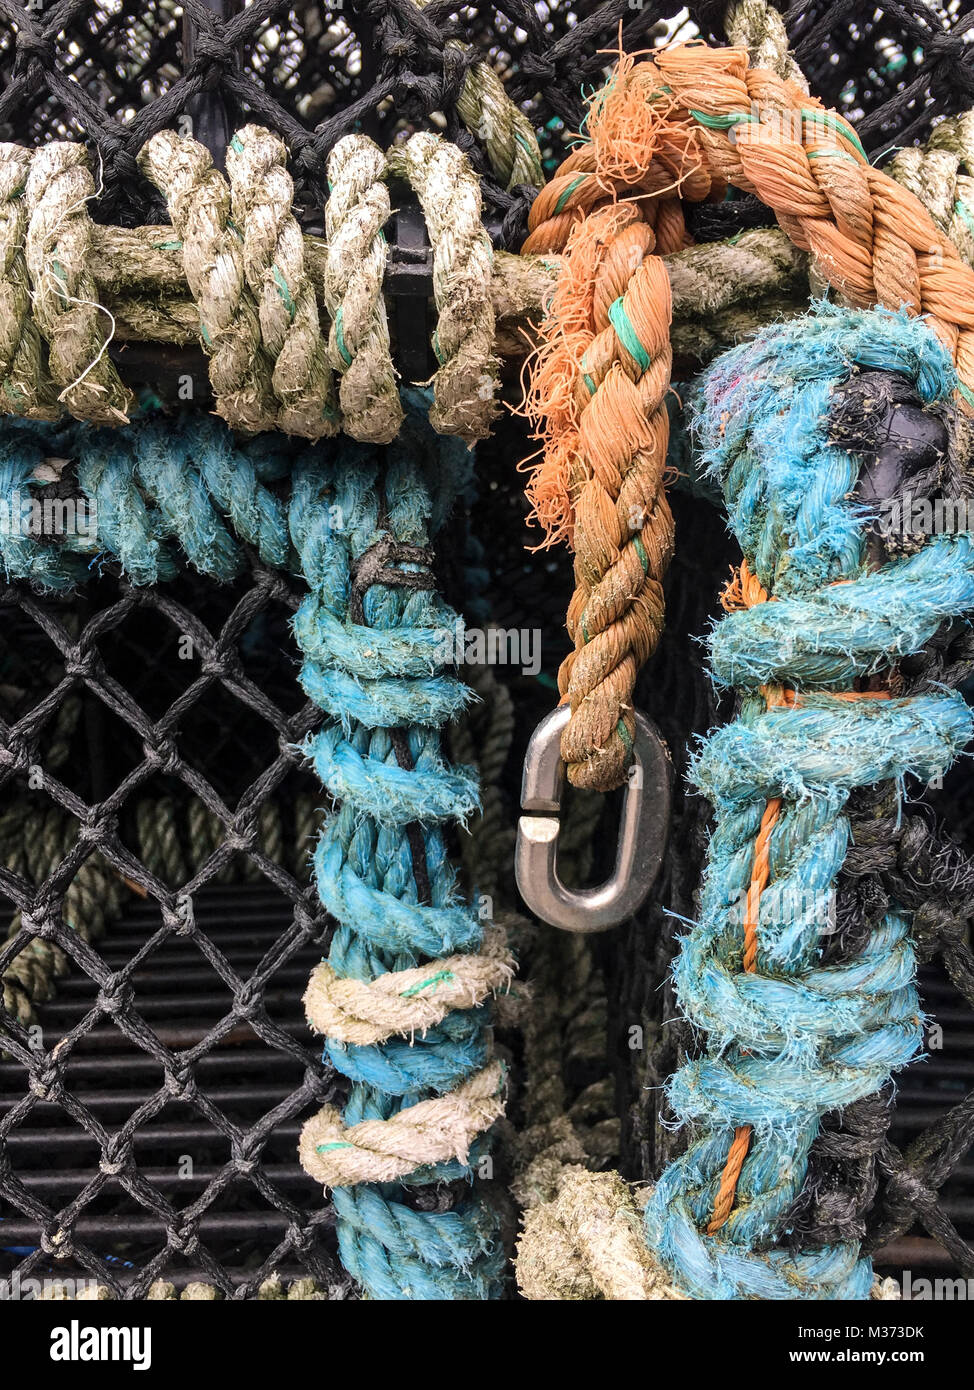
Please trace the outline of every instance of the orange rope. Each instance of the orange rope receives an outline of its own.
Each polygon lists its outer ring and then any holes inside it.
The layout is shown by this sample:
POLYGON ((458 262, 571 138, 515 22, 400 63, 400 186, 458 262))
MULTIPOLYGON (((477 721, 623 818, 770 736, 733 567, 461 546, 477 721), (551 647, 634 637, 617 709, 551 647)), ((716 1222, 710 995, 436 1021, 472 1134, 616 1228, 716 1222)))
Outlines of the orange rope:
POLYGON ((869 163, 851 125, 798 87, 767 70, 750 68, 744 49, 713 49, 699 43, 658 50, 649 62, 621 53, 609 83, 592 99, 587 124, 588 142, 574 149, 532 205, 524 253, 564 252, 562 269, 523 406, 543 447, 527 490, 547 545, 565 538, 576 548, 576 590, 567 619, 575 649, 559 673, 559 689, 573 710, 561 747, 573 783, 606 791, 624 780, 634 724, 632 692, 638 668, 658 642, 663 620, 662 586, 672 546, 672 523, 663 487, 668 428, 663 400, 669 381, 669 284, 658 258, 688 244, 681 202, 721 198, 728 184, 762 198, 796 246, 812 252, 827 280, 853 303, 922 312, 953 354, 964 400, 974 406, 974 273, 913 194, 869 163))

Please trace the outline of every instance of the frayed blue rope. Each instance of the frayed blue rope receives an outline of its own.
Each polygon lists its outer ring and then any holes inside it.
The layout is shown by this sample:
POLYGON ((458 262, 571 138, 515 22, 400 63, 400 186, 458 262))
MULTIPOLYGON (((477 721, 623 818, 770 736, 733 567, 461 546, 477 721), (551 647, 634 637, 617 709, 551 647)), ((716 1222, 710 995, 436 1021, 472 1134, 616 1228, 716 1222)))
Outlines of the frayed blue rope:
MULTIPOLYGON (((339 923, 328 959, 337 975, 366 981, 441 956, 480 949, 484 924, 458 897, 440 826, 465 819, 480 807, 476 776, 468 769, 451 767, 441 753, 439 729, 465 707, 470 694, 451 672, 459 619, 434 592, 423 550, 471 475, 470 453, 457 441, 436 437, 427 420, 428 403, 422 393, 407 393, 404 429, 383 456, 351 443, 295 449, 276 435, 260 436, 243 446, 213 417, 146 418, 119 432, 7 422, 0 426, 0 501, 24 509, 43 489, 35 472, 47 457, 76 460, 80 493, 94 504, 98 532, 77 549, 11 528, 0 532, 0 555, 6 575, 46 589, 67 589, 84 579, 91 554, 118 561, 131 583, 154 584, 175 574, 177 544, 195 568, 214 579, 229 580, 244 566, 244 543, 274 568, 289 565, 305 578, 311 591, 294 618, 294 633, 303 658, 300 683, 331 720, 302 749, 340 809, 327 820, 313 858, 319 897, 339 923), (368 583, 359 597, 361 614, 351 612, 354 565, 385 537, 416 550, 398 566, 422 586, 368 583), (422 844, 429 901, 420 902, 408 830, 415 827, 422 844), (401 766, 391 731, 401 731, 411 767, 401 766), (287 503, 268 487, 284 479, 290 483, 287 503)), ((446 1215, 414 1211, 403 1201, 405 1183, 334 1190, 341 1259, 371 1297, 387 1299, 483 1299, 500 1297, 505 1262, 496 1212, 472 1195, 446 1215)), ((369 1047, 326 1040, 324 1057, 352 1081, 344 1113, 345 1124, 386 1118, 421 1099, 447 1093, 486 1065, 489 1053, 489 1010, 479 1007, 451 1013, 416 1040, 395 1037, 369 1047)), ((407 1186, 469 1180, 488 1151, 489 1136, 480 1135, 465 1155, 411 1172, 407 1186)))
POLYGON ((694 1298, 867 1298, 872 1271, 854 1243, 794 1254, 783 1247, 782 1221, 804 1184, 808 1154, 824 1113, 875 1092, 919 1051, 922 1025, 908 921, 892 910, 856 959, 826 968, 817 963, 834 915, 834 884, 849 842, 846 800, 853 787, 942 773, 972 737, 971 713, 960 696, 947 691, 910 698, 845 702, 828 695, 922 647, 944 620, 974 608, 974 551, 967 536, 935 538, 921 552, 868 573, 862 510, 851 501, 859 462, 826 438, 831 391, 857 367, 903 372, 927 403, 949 398, 956 380, 945 350, 923 322, 900 315, 824 307, 803 319, 770 329, 714 363, 696 405, 696 428, 709 478, 721 486, 745 559, 773 600, 723 618, 710 637, 714 678, 742 692, 740 717, 708 737, 693 760, 692 777, 714 803, 716 823, 708 854, 698 921, 684 939, 674 972, 681 1009, 707 1037, 706 1054, 671 1077, 667 1095, 680 1122, 694 1125, 694 1143, 663 1173, 646 1211, 646 1235, 676 1283, 694 1298), (756 970, 743 971, 744 907, 759 826, 770 798, 783 798, 769 844, 770 880, 760 898, 756 970), (729 1218, 713 1235, 706 1234, 736 1126, 753 1129, 729 1218), (798 692, 796 705, 769 708, 758 687, 783 682, 798 692))
MULTIPOLYGON (((440 826, 449 821, 463 821, 480 806, 476 778, 469 769, 450 767, 441 753, 439 727, 464 707, 468 694, 450 670, 453 650, 443 637, 456 629, 456 617, 433 592, 424 549, 470 470, 467 454, 431 432, 425 398, 407 392, 404 428, 381 464, 376 452, 348 443, 296 466, 289 515, 293 545, 311 592, 294 617, 294 634, 303 656, 300 683, 332 720, 303 749, 339 809, 326 819, 313 859, 320 899, 339 923, 328 959, 337 976, 367 981, 430 959, 480 948, 484 926, 470 908, 459 901, 440 826), (353 593, 359 567, 386 542, 413 548, 381 562, 420 585, 372 580, 353 593), (429 901, 421 903, 409 827, 421 841, 429 901), (402 761, 393 733, 400 730, 409 759, 402 761)), ((342 1261, 371 1297, 387 1299, 482 1299, 500 1296, 503 1265, 496 1215, 472 1197, 448 1217, 411 1211, 403 1202, 401 1184, 334 1189, 342 1261)), ((480 1008, 454 1013, 416 1039, 392 1038, 367 1047, 327 1039, 324 1057, 354 1082, 343 1115, 346 1125, 391 1115, 398 1108, 454 1089, 488 1062, 488 1011, 480 1008)), ((482 1136, 463 1162, 453 1161, 411 1174, 405 1185, 470 1177, 487 1144, 482 1136)))
POLYGON ((88 564, 81 554, 117 560, 132 584, 155 584, 176 574, 174 540, 196 570, 219 581, 232 579, 244 565, 242 542, 253 546, 265 563, 282 569, 289 561, 290 541, 284 505, 266 484, 287 476, 293 463, 293 448, 273 435, 263 435, 239 447, 230 431, 212 416, 186 416, 173 420, 156 415, 132 422, 124 431, 95 430, 83 425, 54 426, 6 419, 0 426, 0 500, 5 520, 46 496, 34 473, 47 457, 76 460, 80 497, 92 505, 97 534, 80 538, 22 534, 20 526, 0 525, 0 560, 7 578, 30 581, 39 588, 64 591, 85 580, 88 564))

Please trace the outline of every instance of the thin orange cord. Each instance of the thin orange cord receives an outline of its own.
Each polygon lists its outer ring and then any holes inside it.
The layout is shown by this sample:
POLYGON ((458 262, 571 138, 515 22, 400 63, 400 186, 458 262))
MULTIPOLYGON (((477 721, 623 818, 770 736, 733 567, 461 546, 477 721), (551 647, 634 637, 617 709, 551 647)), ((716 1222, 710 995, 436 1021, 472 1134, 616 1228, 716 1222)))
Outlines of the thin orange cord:
MULTIPOLYGON (((782 808, 782 798, 776 797, 767 801, 755 841, 751 876, 746 898, 743 951, 743 971, 754 974, 757 968, 758 926, 761 896, 770 878, 770 841, 782 808)), ((752 1132, 750 1125, 737 1126, 720 1179, 706 1234, 714 1236, 728 1220, 735 1202, 738 1182, 749 1151, 752 1132)), ((742 561, 721 595, 720 601, 726 611, 736 611, 774 600, 750 571, 746 559, 742 561)), ((796 707, 802 702, 798 691, 779 685, 765 685, 759 687, 768 707, 796 707)), ((867 691, 816 692, 838 700, 889 699, 888 690, 867 691)), ((841 579, 837 584, 850 582, 841 579)))

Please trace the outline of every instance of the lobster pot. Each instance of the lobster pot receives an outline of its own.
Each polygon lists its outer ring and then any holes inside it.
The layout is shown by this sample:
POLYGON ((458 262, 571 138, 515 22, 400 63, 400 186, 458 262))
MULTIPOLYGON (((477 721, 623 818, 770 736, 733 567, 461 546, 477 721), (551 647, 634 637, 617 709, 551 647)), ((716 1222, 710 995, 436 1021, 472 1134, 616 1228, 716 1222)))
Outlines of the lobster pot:
MULTIPOLYGON (((325 702, 308 691, 299 617, 310 583, 293 524, 274 560, 265 531, 287 514, 292 481, 330 432, 230 419, 202 309, 212 263, 187 273, 175 197, 149 176, 142 150, 155 137, 194 140, 209 160, 199 179, 230 177, 237 131, 256 128, 280 145, 290 187, 280 246, 307 261, 304 308, 283 291, 288 333, 307 311, 324 357, 350 358, 327 312, 329 157, 344 136, 368 137, 383 152, 429 130, 454 148, 478 189, 477 231, 494 277, 493 414, 465 461, 432 537, 397 542, 369 581, 443 603, 458 619, 453 674, 474 692, 440 721, 443 759, 480 777, 479 801, 442 815, 442 852, 465 902, 506 929, 526 990, 497 986, 479 996, 506 1073, 506 1122, 496 1125, 487 1173, 497 1229, 490 1296, 517 1297, 511 1270, 525 1167, 564 1121, 574 1136, 567 1160, 649 1185, 687 1149, 662 1087, 702 1044, 680 1012, 671 975, 681 938, 696 919, 713 810, 686 777, 698 739, 739 712, 711 683, 702 643, 722 614, 719 596, 741 555, 717 493, 694 472, 682 393, 725 347, 808 306, 809 266, 801 253, 717 321, 675 282, 671 464, 676 553, 665 580, 666 628, 635 686, 634 703, 657 726, 673 764, 673 800, 661 872, 635 916, 606 933, 575 937, 535 920, 516 890, 515 839, 529 736, 558 701, 558 669, 573 647, 564 625, 575 582, 569 548, 540 549, 518 465, 539 447, 525 416, 522 372, 556 276, 522 294, 516 266, 537 191, 565 159, 620 45, 629 54, 696 37, 723 43, 726 5, 617 0, 424 1, 66 0, 56 8, 5 5, 0 24, 0 266, 0 362, 5 386, 36 388, 58 351, 57 315, 75 315, 95 347, 37 405, 0 414, 0 531, 7 529, 0 589, 0 1282, 8 1297, 345 1300, 360 1297, 337 1200, 298 1160, 302 1128, 325 1108, 346 1106, 360 1076, 342 1070, 305 1015, 307 981, 348 925, 326 907, 314 851, 342 808, 306 756, 326 724, 325 702), (223 550, 170 469, 190 434, 247 460, 247 500, 200 467, 216 512, 253 523, 223 550), (146 422, 150 444, 124 497, 104 471, 146 422), (42 190, 15 161, 63 141, 78 149, 42 190), (490 126, 496 90, 507 94, 522 125, 490 126), (65 271, 56 235, 41 236, 44 204, 77 257, 65 271), (173 524, 154 533, 144 513, 169 506, 173 524)), ((974 1278, 974 988, 968 916, 953 908, 925 919, 918 946, 925 1051, 866 1114, 830 1116, 815 1179, 881 1276, 974 1278)), ((814 94, 855 123, 870 158, 920 140, 970 103, 968 5, 815 3, 781 8, 788 42, 814 94)), ((435 232, 417 189, 400 177, 381 232, 388 254, 376 282, 390 332, 391 394, 415 406, 443 366, 435 232)), ((566 790, 558 867, 569 891, 602 882, 613 871, 622 796, 566 790)), ((947 826, 949 849, 866 866, 922 885, 974 856, 970 761, 961 760, 940 783, 908 790, 947 826)), ((684 253, 776 227, 773 211, 746 196, 687 207, 684 253)), ((463 1209, 473 1179, 447 1171, 411 1197, 416 1212, 437 1217, 463 1209)), ((953 631, 940 666, 969 700, 970 647, 953 631)), ((794 1236, 827 1225, 810 1192, 795 1209, 794 1236)), ((381 478, 403 465, 392 433, 371 447, 381 478)), ((261 334, 257 312, 232 316, 233 332, 261 334)), ((418 883, 407 905, 427 907, 431 885, 418 883)), ((227 204, 221 230, 232 237, 239 209, 227 204)), ((343 599, 361 599, 351 563, 343 599)))

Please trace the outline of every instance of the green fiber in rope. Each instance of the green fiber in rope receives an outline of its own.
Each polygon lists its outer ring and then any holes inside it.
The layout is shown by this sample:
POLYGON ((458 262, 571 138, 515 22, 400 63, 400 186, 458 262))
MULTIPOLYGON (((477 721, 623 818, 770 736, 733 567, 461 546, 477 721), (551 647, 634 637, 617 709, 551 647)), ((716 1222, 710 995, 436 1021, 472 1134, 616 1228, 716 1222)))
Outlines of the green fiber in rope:
POLYGON ((858 166, 859 162, 849 152, 832 148, 826 148, 818 150, 810 150, 806 152, 809 160, 820 157, 827 156, 841 158, 858 166))
POLYGON ((643 370, 648 369, 652 360, 641 343, 635 330, 625 311, 623 296, 619 298, 609 307, 608 316, 617 335, 625 348, 643 370))
POLYGON ((428 979, 408 988, 400 994, 400 998, 409 998, 428 988, 432 987, 443 981, 448 981, 454 979, 454 972, 447 970, 442 970, 437 972, 428 979))
POLYGON ((348 350, 344 339, 343 328, 343 314, 342 307, 339 307, 334 318, 334 324, 338 349, 343 360, 348 367, 352 362, 352 357, 348 350))
POLYGON ((748 113, 733 113, 720 116, 711 116, 703 112, 690 108, 690 114, 701 124, 711 129, 726 130, 741 122, 756 123, 758 118, 748 113))
POLYGON ((859 152, 865 161, 867 159, 866 152, 855 133, 843 124, 830 112, 818 112, 802 107, 801 112, 802 118, 818 125, 823 125, 853 145, 859 152))
POLYGON ((974 395, 967 386, 959 382, 957 384, 957 388, 970 406, 974 407, 974 395))
POLYGON ((963 220, 973 235, 974 233, 974 221, 969 210, 962 200, 958 199, 954 205, 954 210, 963 220))
POLYGON ((271 268, 276 288, 293 322, 296 312, 296 307, 283 274, 275 263, 271 268))
POLYGON ((585 174, 579 174, 565 189, 561 194, 555 204, 554 213, 560 213, 563 209, 566 201, 579 185, 583 183, 588 176, 585 174))

